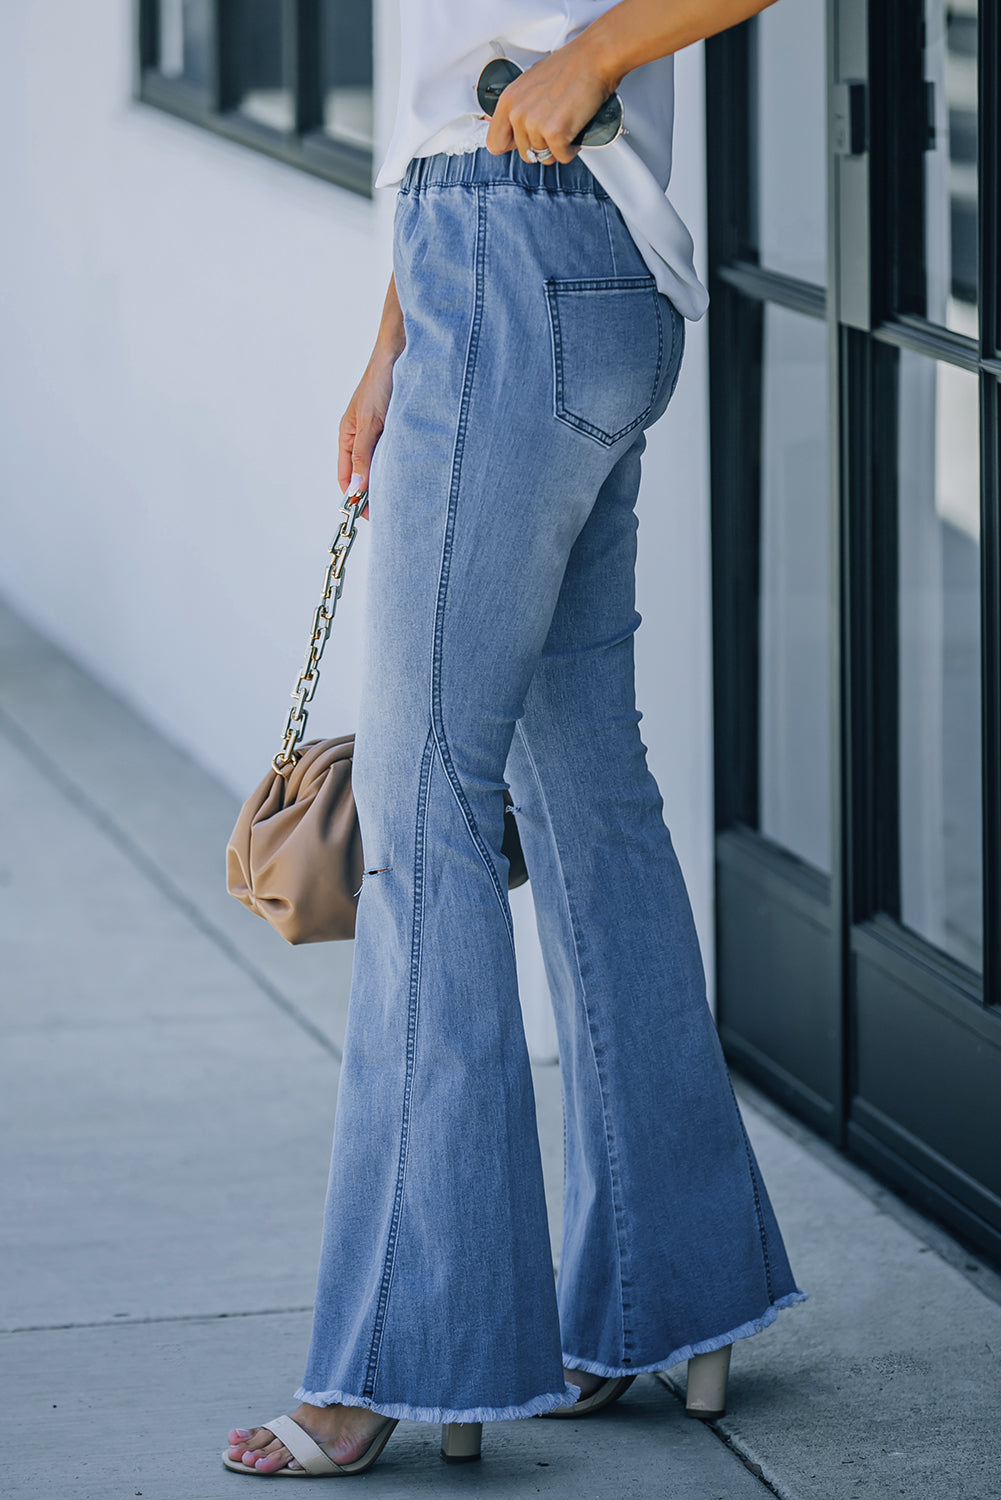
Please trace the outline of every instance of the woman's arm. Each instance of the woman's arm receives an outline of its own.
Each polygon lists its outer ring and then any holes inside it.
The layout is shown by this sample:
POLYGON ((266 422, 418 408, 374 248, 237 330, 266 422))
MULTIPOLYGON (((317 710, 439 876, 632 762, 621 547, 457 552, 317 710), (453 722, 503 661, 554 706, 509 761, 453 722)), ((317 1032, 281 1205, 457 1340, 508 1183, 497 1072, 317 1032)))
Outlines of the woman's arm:
MULTIPOLYGON (((569 162, 578 152, 570 143, 629 71, 729 27, 762 10, 774 0, 621 0, 571 42, 533 66, 503 92, 485 142, 496 155, 516 148, 526 161, 528 148, 548 147, 559 161, 569 162)), ((373 353, 339 426, 338 481, 342 490, 367 488, 372 455, 383 429, 392 389, 392 369, 405 344, 403 318, 394 283, 391 277, 373 353)))
POLYGON ((339 431, 338 480, 343 493, 350 486, 352 491, 367 488, 373 451, 382 432, 392 389, 393 367, 405 344, 403 317, 395 286, 395 278, 391 277, 374 349, 362 378, 341 421, 339 431))
POLYGON ((762 11, 775 0, 623 0, 592 23, 577 39, 591 51, 595 66, 606 80, 609 93, 614 92, 624 75, 645 63, 668 55, 735 25, 762 11))
POLYGON ((526 161, 528 149, 548 148, 558 161, 570 162, 580 149, 570 144, 608 96, 616 90, 624 75, 645 63, 670 54, 728 28, 763 10, 772 0, 621 0, 562 48, 532 66, 503 91, 487 136, 486 147, 497 155, 516 148, 526 161))

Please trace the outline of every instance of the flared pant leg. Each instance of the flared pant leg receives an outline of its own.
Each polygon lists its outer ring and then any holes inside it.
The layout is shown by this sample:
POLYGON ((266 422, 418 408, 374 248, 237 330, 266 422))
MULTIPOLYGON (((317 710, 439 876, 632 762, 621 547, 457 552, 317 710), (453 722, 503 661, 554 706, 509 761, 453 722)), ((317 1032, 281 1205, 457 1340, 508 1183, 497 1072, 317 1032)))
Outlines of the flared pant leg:
MULTIPOLYGON (((622 1168, 650 1116, 678 1081, 678 1070, 630 1072, 609 1054, 646 1045, 612 992, 628 946, 651 941, 635 911, 636 850, 658 852, 647 903, 656 953, 629 981, 630 998, 648 981, 674 1005, 655 1055, 708 1072, 700 1053, 716 1043, 688 961, 656 938, 662 899, 684 900, 683 885, 652 826, 647 781, 620 801, 627 857, 602 866, 570 853, 613 838, 585 778, 573 811, 571 777, 554 768, 559 743, 541 727, 565 710, 567 737, 596 742, 606 731, 605 682, 575 675, 566 701, 553 676, 546 710, 531 712, 536 674, 551 656, 571 559, 613 474, 636 476, 640 432, 667 405, 681 356, 680 317, 655 288, 626 230, 585 168, 536 170, 479 152, 468 158, 432 158, 413 169, 396 211, 396 278, 408 334, 373 472, 365 683, 352 773, 366 860, 310 1352, 299 1398, 322 1405, 341 1401, 420 1421, 479 1421, 530 1415, 567 1402, 562 1344, 614 1362, 622 1350, 623 1297, 635 1281, 637 1316, 652 1316, 672 1295, 651 1285, 702 1231, 732 1233, 725 1205, 744 1190, 705 1181, 686 1199, 673 1174, 669 1212, 634 1213, 625 1197, 643 1191, 649 1151, 622 1168), (529 1067, 518 1002, 503 837, 503 785, 518 721, 535 769, 516 773, 531 869, 551 945, 566 1057, 580 1056, 567 1102, 581 1114, 569 1223, 594 1232, 594 1293, 585 1296, 587 1247, 570 1248, 561 1302, 575 1320, 600 1307, 600 1326, 561 1338, 529 1067), (642 1250, 665 1225, 692 1212, 697 1227, 641 1274, 642 1250), (594 958, 558 915, 571 896, 570 920, 593 922, 594 958), (596 1186, 592 1213, 585 1178, 605 1175, 617 1194, 596 1186), (559 972, 572 955, 585 973, 566 986, 559 972), (601 1090, 592 1088, 587 1058, 606 1069, 601 1090), (603 908, 611 869, 620 904, 603 908), (587 967, 602 971, 601 1003, 587 967), (579 883, 601 881, 586 898, 579 883)), ((634 628, 614 618, 632 586, 632 545, 613 548, 602 580, 592 571, 588 647, 634 628)), ((724 1303, 758 1309, 759 1278, 724 1303)), ((752 1230, 737 1213, 743 1269, 752 1230)), ((664 1020, 651 999, 635 1015, 664 1020)), ((708 1158, 732 1168, 728 1145, 708 1158)), ((629 1348, 646 1350, 646 1333, 635 1333, 629 1348)))
POLYGON ((773 1320, 779 1307, 800 1299, 761 1177, 740 1118, 706 999, 703 969, 690 903, 638 728, 633 667, 635 515, 642 438, 617 461, 572 551, 549 635, 515 732, 507 770, 531 878, 536 914, 558 1028, 565 1117, 565 1187, 559 1301, 565 1365, 609 1376, 661 1368, 757 1331, 773 1320))

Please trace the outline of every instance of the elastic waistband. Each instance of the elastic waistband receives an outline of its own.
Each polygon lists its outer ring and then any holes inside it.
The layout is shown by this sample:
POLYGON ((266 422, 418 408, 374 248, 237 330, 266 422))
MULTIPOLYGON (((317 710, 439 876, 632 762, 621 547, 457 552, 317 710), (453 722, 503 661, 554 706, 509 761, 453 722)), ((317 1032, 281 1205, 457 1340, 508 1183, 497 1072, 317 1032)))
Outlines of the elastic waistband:
POLYGON ((404 193, 451 186, 465 187, 481 185, 513 185, 534 191, 587 195, 602 198, 609 197, 579 156, 569 163, 525 163, 516 152, 494 155, 482 147, 474 151, 460 154, 439 154, 410 160, 399 190, 404 193))

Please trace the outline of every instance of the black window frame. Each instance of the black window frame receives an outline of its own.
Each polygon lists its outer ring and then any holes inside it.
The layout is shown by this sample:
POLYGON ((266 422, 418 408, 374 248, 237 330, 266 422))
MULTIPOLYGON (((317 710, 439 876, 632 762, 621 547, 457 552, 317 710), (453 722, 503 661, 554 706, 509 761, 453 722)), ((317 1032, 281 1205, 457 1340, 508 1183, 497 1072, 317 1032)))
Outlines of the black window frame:
POLYGON ((905 236, 923 190, 900 132, 927 128, 929 99, 914 88, 915 16, 896 0, 826 0, 828 271, 826 287, 808 285, 761 265, 755 245, 753 136, 756 21, 711 39, 706 48, 713 572, 718 1022, 728 1058, 760 1086, 980 1250, 1001 1258, 1001 1196, 995 1144, 1001 1117, 1001 450, 1001 0, 978 0, 979 337, 967 336, 924 317, 905 236), (984 951, 979 973, 900 921, 897 672, 897 476, 896 381, 904 352, 968 371, 980 384, 980 600, 984 951), (769 305, 826 320, 829 329, 832 773, 833 863, 828 878, 760 834, 758 814, 758 568, 762 322, 769 305))
MULTIPOLYGON (((321 0, 282 0, 283 81, 293 100, 293 127, 285 132, 258 123, 239 110, 232 46, 227 44, 241 0, 210 0, 209 83, 203 88, 183 78, 168 78, 159 71, 160 0, 136 0, 136 68, 135 95, 140 101, 368 198, 373 196, 373 151, 326 134, 322 130, 321 50, 320 46, 321 0)), ((348 0, 350 4, 371 4, 371 0, 348 0)))

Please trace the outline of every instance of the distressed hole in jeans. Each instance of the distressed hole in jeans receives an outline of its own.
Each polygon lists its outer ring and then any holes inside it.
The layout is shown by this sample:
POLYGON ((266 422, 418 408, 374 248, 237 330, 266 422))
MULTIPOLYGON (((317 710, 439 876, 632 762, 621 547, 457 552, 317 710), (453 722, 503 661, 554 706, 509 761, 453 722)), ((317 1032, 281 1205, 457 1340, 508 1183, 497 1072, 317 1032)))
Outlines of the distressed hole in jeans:
MULTIPOLYGON (((382 867, 363 871, 363 883, 365 878, 389 872, 390 867, 382 867)), ((353 899, 357 899, 360 895, 363 887, 359 887, 357 891, 353 893, 353 899)))

